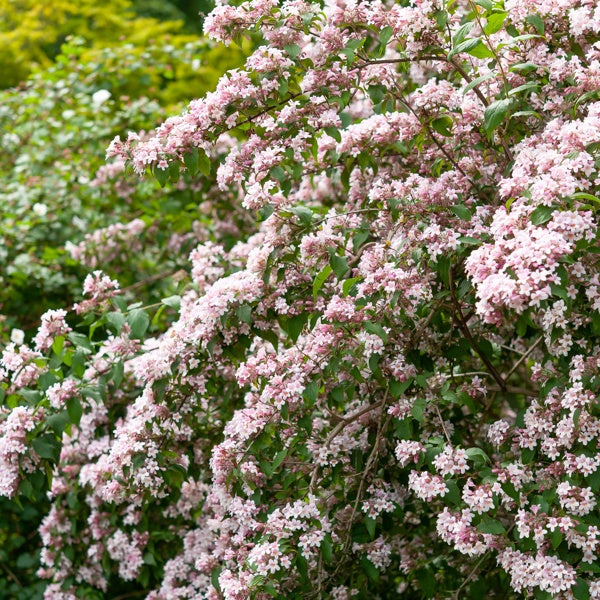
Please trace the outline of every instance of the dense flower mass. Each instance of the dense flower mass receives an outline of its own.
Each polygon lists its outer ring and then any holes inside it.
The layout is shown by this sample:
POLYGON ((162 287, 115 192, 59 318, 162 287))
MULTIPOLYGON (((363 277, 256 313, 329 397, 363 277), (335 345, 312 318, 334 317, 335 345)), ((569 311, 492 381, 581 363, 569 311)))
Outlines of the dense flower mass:
MULTIPOLYGON (((210 92, 152 131, 115 139, 108 150, 119 173, 125 166, 188 190, 200 213, 222 217, 209 230, 189 232, 196 245, 177 293, 149 307, 135 301, 101 270, 104 263, 137 251, 146 223, 134 220, 90 233, 85 243, 68 248, 72 256, 96 270, 83 283, 85 298, 69 316, 63 309, 46 312, 32 346, 9 344, 1 358, 7 407, 0 417, 1 494, 27 494, 30 477, 45 472, 53 507, 42 522, 42 576, 49 580, 46 600, 105 597, 120 579, 151 600, 306 598, 600 598, 598 582, 600 459, 600 271, 598 245, 600 143, 600 10, 590 0, 459 0, 448 5, 427 0, 326 0, 322 2, 253 0, 218 4, 205 23, 207 35, 227 43, 260 40, 242 68, 228 72, 210 92)), ((168 249, 180 242, 159 235, 168 249)))

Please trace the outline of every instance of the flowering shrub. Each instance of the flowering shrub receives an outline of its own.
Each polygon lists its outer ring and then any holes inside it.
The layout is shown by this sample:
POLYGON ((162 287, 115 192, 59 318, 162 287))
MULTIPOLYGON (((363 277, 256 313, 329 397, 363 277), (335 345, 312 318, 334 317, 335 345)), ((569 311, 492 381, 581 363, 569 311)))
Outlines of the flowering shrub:
MULTIPOLYGON (((112 143, 108 154, 159 180, 182 186, 211 213, 214 206, 229 208, 192 253, 182 292, 163 299, 159 311, 130 302, 115 280, 97 270, 84 280, 85 300, 76 306, 82 325, 58 310, 46 316, 32 346, 11 344, 3 352, 5 411, 0 432, 4 495, 34 496, 49 487, 52 505, 42 525, 42 577, 49 579, 45 599, 101 598, 137 592, 150 600, 278 598, 600 598, 598 578, 600 460, 598 412, 600 308, 597 217, 600 134, 600 11, 588 0, 476 0, 444 4, 418 0, 395 3, 255 0, 217 7, 204 23, 207 34, 226 42, 259 33, 264 41, 241 68, 223 76, 215 89, 149 134, 131 134, 112 143)), ((116 240, 133 226, 123 223, 116 240)))

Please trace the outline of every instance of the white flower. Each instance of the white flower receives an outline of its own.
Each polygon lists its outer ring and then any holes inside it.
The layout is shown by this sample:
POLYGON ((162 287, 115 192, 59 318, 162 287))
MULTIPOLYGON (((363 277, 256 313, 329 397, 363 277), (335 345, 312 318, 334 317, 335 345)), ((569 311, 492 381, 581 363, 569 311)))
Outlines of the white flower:
POLYGON ((32 208, 34 213, 38 216, 40 217, 44 217, 47 213, 48 212, 48 208, 45 204, 41 203, 35 203, 32 208))
POLYGON ((111 96, 111 93, 105 89, 101 89, 97 91, 92 95, 92 102, 95 107, 98 107, 108 100, 111 96))
POLYGON ((24 331, 20 329, 16 328, 14 328, 11 332, 11 337, 10 335, 11 342, 15 343, 17 345, 22 345, 24 342, 24 331))

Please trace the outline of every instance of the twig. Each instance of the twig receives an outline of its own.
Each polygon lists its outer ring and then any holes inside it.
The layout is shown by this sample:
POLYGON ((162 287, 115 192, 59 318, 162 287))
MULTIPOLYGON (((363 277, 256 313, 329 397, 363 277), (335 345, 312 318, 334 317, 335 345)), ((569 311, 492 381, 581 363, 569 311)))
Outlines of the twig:
POLYGON ((516 362, 508 373, 505 377, 505 381, 511 376, 522 363, 533 351, 542 340, 544 336, 540 336, 534 343, 526 352, 522 354, 518 361, 516 362))
POLYGON ((441 426, 449 445, 452 447, 452 443, 449 435, 444 423, 444 420, 438 407, 437 404, 433 404, 440 420, 441 426))
POLYGON ((488 556, 486 551, 477 562, 474 567, 467 576, 460 586, 455 592, 453 596, 453 600, 460 600, 459 594, 471 580, 479 568, 484 559, 488 556))

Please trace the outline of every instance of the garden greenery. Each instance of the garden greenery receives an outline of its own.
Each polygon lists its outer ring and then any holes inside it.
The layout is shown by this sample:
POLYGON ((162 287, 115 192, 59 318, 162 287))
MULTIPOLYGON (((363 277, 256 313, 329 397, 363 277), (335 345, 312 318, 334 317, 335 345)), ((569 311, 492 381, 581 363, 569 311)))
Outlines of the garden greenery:
MULTIPOLYGON (((597 218, 600 135, 600 8, 588 0, 327 1, 323 2, 254 0, 217 6, 204 22, 207 35, 226 43, 262 40, 242 68, 229 71, 212 90, 152 131, 129 132, 111 142, 106 169, 115 177, 128 168, 190 195, 184 210, 203 215, 188 232, 195 244, 171 294, 149 304, 104 267, 115 246, 124 265, 138 259, 139 224, 124 223, 90 234, 70 252, 90 267, 79 303, 46 311, 31 343, 18 338, 4 349, 0 443, 0 494, 34 501, 47 491, 52 503, 39 529, 43 543, 39 576, 48 580, 46 600, 143 596, 150 600, 418 598, 600 598, 599 436, 600 290, 597 218)), ((152 240, 156 253, 183 252, 181 231, 152 240)))

